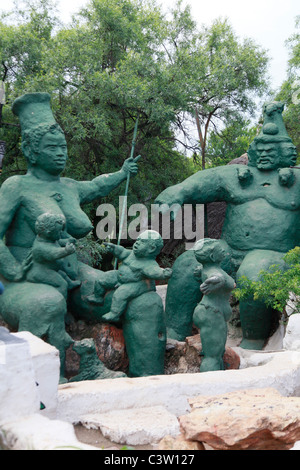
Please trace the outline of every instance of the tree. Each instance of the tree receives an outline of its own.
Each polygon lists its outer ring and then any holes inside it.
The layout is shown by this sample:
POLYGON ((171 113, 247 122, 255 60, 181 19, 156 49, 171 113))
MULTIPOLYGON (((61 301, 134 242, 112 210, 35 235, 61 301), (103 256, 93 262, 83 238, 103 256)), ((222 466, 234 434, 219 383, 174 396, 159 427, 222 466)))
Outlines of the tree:
MULTIPOLYGON (((160 9, 152 7, 152 2, 147 0, 94 0, 78 13, 69 27, 61 26, 53 13, 50 0, 39 2, 27 1, 26 13, 20 12, 13 26, 2 21, 0 29, 1 59, 7 69, 8 105, 19 95, 27 91, 49 91, 52 96, 52 106, 57 119, 66 133, 69 151, 69 160, 65 175, 87 180, 98 174, 118 170, 130 153, 133 130, 137 117, 139 121, 136 152, 143 155, 140 167, 139 179, 132 180, 129 202, 150 202, 165 187, 191 174, 193 170, 189 160, 174 149, 174 133, 170 126, 175 119, 178 88, 172 90, 168 83, 169 79, 160 44, 164 22, 160 9)), ((13 144, 8 146, 8 155, 3 173, 3 179, 15 171, 25 171, 25 165, 19 153, 15 159, 15 151, 19 143, 18 132, 8 134, 6 127, 6 138, 13 144)), ((7 105, 5 112, 5 121, 14 119, 7 105)), ((111 202, 117 199, 116 193, 107 197, 111 202)))
MULTIPOLYGON (((298 165, 300 162, 300 128, 299 124, 300 120, 300 82, 299 78, 300 64, 300 33, 296 32, 287 42, 290 53, 288 68, 288 78, 282 85, 280 91, 277 96, 276 99, 284 101, 286 105, 286 108, 283 114, 283 118, 288 132, 297 148, 298 154, 298 165)), ((300 30, 300 16, 296 18, 296 29, 300 30)))
POLYGON ((250 126, 250 122, 242 119, 238 119, 223 129, 219 132, 215 130, 210 133, 207 144, 206 155, 207 165, 210 167, 224 165, 246 153, 257 132, 257 128, 254 126, 250 126))
POLYGON ((179 41, 175 41, 174 49, 176 76, 184 74, 186 100, 187 104, 186 111, 196 119, 200 149, 202 168, 205 168, 207 143, 210 129, 219 130, 231 121, 253 115, 257 105, 255 99, 262 97, 268 89, 268 81, 266 77, 268 62, 267 53, 250 39, 240 41, 227 20, 215 20, 211 26, 204 26, 198 34, 193 34, 192 38, 182 39, 181 28, 183 20, 188 15, 185 9, 180 16, 177 12, 177 27, 173 30, 178 32, 179 41))
MULTIPOLYGON (((69 152, 69 160, 65 175, 87 180, 98 174, 117 170, 130 153, 134 124, 139 119, 136 153, 142 155, 139 178, 132 180, 129 202, 151 202, 162 189, 189 176, 195 170, 190 160, 177 151, 178 130, 186 132, 185 117, 197 113, 202 126, 202 155, 204 163, 209 127, 247 111, 252 111, 255 105, 250 93, 261 93, 265 86, 266 55, 250 40, 239 43, 227 21, 215 21, 211 27, 204 27, 200 33, 188 7, 184 8, 178 2, 168 19, 154 0, 92 0, 74 16, 72 25, 61 25, 55 14, 51 0, 25 0, 26 9, 18 12, 12 25, 9 16, 0 21, 1 61, 7 69, 7 105, 4 110, 5 122, 18 125, 8 109, 14 98, 28 91, 47 91, 51 93, 53 110, 67 137, 69 152)), ((26 171, 19 149, 19 135, 17 129, 5 127, 5 132, 8 143, 8 153, 3 172, 3 179, 16 171, 26 171)), ((108 201, 115 201, 116 193, 108 197, 108 201)), ((198 151, 198 145, 190 148, 198 151)))

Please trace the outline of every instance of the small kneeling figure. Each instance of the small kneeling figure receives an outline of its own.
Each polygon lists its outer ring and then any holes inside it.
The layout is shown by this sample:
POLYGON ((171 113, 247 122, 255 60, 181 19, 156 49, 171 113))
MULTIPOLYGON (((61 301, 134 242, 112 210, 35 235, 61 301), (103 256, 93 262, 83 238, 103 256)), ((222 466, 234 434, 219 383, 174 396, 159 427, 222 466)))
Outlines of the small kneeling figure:
POLYGON ((227 323, 232 313, 231 307, 229 301, 231 292, 235 287, 235 282, 226 272, 221 269, 220 264, 227 255, 225 242, 219 240, 209 239, 198 240, 193 248, 196 259, 200 263, 194 272, 195 278, 201 283, 200 288, 203 296, 200 302, 194 310, 193 321, 196 327, 200 328, 200 332, 202 347, 202 359, 199 372, 222 370, 224 369, 223 357, 227 338, 227 323))

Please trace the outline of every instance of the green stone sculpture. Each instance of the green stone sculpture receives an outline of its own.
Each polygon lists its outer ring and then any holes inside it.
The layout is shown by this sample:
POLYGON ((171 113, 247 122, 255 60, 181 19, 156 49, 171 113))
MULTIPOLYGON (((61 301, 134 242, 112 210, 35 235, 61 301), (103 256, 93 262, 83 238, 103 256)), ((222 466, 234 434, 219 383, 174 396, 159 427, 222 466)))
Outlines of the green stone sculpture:
MULTIPOLYGON (((92 338, 86 338, 79 341, 75 341, 73 345, 73 350, 79 355, 80 359, 80 364, 78 374, 68 381, 73 382, 87 380, 102 380, 108 378, 112 378, 112 372, 106 368, 102 362, 99 359, 94 341, 92 338)), ((116 372, 113 376, 113 378, 119 378, 126 377, 126 374, 122 372, 116 372)))
POLYGON ((160 375, 164 373, 164 358, 166 339, 166 329, 163 306, 160 297, 155 292, 155 280, 165 280, 171 277, 173 271, 169 268, 162 269, 155 260, 163 246, 163 240, 159 233, 153 230, 146 230, 136 240, 131 250, 109 243, 105 243, 114 256, 122 262, 118 270, 107 272, 105 277, 99 280, 95 286, 95 293, 90 301, 103 304, 103 295, 106 290, 115 288, 112 298, 110 311, 102 316, 103 320, 114 322, 122 321, 126 348, 129 359, 129 376, 136 376, 160 375), (143 301, 150 297, 145 293, 150 293, 153 301, 151 310, 143 301), (131 302, 139 297, 139 302, 131 302))
POLYGON ((193 249, 195 257, 199 264, 194 271, 194 276, 200 283, 200 290, 203 295, 202 299, 195 309, 193 315, 193 321, 196 327, 200 329, 201 342, 202 346, 200 372, 219 370, 224 370, 223 356, 227 339, 227 323, 231 316, 232 310, 229 301, 230 295, 235 286, 234 280, 220 267, 220 263, 226 258, 226 245, 222 241, 210 239, 205 239, 197 241, 193 249))
POLYGON ((63 229, 65 228, 65 217, 61 214, 44 213, 38 217, 35 226, 35 230, 37 235, 32 247, 31 252, 27 261, 26 272, 26 280, 35 283, 42 283, 50 285, 54 287, 67 299, 68 290, 72 290, 81 284, 81 280, 72 280, 68 273, 68 266, 64 259, 75 252, 75 239, 71 238, 65 239, 61 238, 63 229))
MULTIPOLYGON (((60 176, 67 162, 67 145, 63 131, 55 121, 50 105, 50 95, 46 93, 24 94, 14 102, 12 110, 19 117, 22 135, 22 150, 28 165, 27 175, 19 175, 8 178, 2 185, 0 192, 1 209, 0 218, 0 275, 5 288, 0 300, 0 314, 9 326, 19 331, 26 330, 44 339, 59 350, 61 361, 61 376, 64 376, 65 349, 74 342, 65 330, 65 318, 68 310, 76 317, 100 322, 102 317, 109 309, 108 305, 101 306, 92 304, 88 301, 88 297, 93 294, 95 283, 104 273, 79 262, 72 246, 74 240, 85 236, 94 228, 81 206, 94 200, 100 200, 127 179, 127 174, 137 174, 137 164, 133 156, 126 160, 120 170, 111 174, 97 176, 91 181, 78 181, 60 176), (41 215, 50 213, 65 218, 65 227, 59 224, 60 235, 56 234, 51 241, 47 239, 48 235, 43 231, 37 235, 35 231, 36 221, 41 215), (65 245, 61 252, 65 255, 61 260, 63 266, 58 273, 56 261, 51 267, 45 263, 45 256, 36 255, 46 242, 50 253, 53 248, 61 250, 56 244, 65 245), (44 275, 38 280, 38 271, 43 263, 51 278, 48 283, 44 275), (62 278, 68 283, 66 300, 66 286, 57 288, 57 273, 61 276, 59 283, 63 285, 62 278), (73 282, 81 284, 74 288, 69 289, 73 282), (29 277, 34 282, 28 282, 25 276, 29 277), (64 273, 68 276, 70 282, 65 279, 64 273)), ((144 299, 143 306, 148 305, 144 299)))
MULTIPOLYGON (((283 264, 282 257, 287 252, 300 244, 300 171, 292 168, 295 164, 297 156, 296 149, 286 131, 282 117, 283 105, 277 101, 264 105, 264 123, 259 134, 252 143, 248 151, 249 162, 247 167, 240 165, 231 165, 204 170, 193 175, 181 183, 166 189, 156 199, 156 204, 186 204, 209 203, 215 201, 226 201, 227 207, 221 238, 227 242, 231 251, 231 265, 226 267, 226 271, 238 281, 242 275, 256 281, 259 271, 267 268, 274 264, 283 264)), ((194 286, 193 271, 195 264, 193 253, 188 251, 177 259, 173 266, 173 275, 169 282, 166 303, 168 335, 172 338, 182 340, 191 333, 193 311, 199 300, 199 292, 190 286, 194 286), (184 277, 184 282, 180 276, 180 272, 184 277)), ((273 319, 271 311, 263 303, 249 299, 240 303, 240 313, 243 335, 241 347, 260 350, 270 334, 273 319)))
POLYGON ((163 246, 163 241, 159 233, 153 230, 146 230, 137 239, 133 246, 132 250, 125 249, 124 247, 115 245, 111 243, 104 243, 115 257, 122 261, 122 263, 118 270, 111 272, 112 276, 108 275, 106 283, 99 280, 95 288, 96 294, 92 301, 103 303, 103 295, 105 291, 116 287, 112 299, 110 312, 106 313, 103 317, 104 320, 113 321, 118 321, 127 308, 129 301, 152 289, 153 291, 153 280, 165 280, 172 276, 172 270, 169 268, 164 269, 159 266, 155 259, 160 252, 163 246))

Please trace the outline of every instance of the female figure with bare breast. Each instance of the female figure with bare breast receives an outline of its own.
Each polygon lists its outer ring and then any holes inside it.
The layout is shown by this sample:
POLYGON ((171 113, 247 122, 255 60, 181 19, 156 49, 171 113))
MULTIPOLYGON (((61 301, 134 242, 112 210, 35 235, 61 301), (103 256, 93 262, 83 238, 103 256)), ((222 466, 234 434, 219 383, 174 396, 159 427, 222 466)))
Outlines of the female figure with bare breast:
MULTIPOLYGON (((137 161, 132 158, 127 159, 120 170, 114 173, 99 176, 90 181, 78 181, 60 176, 67 162, 67 145, 63 131, 55 121, 50 106, 50 96, 46 93, 33 93, 24 95, 16 100, 13 105, 13 112, 19 117, 22 131, 22 150, 29 166, 26 174, 8 178, 3 184, 0 190, 1 211, 0 216, 0 273, 5 289, 0 301, 0 314, 10 326, 20 331, 26 330, 46 340, 59 350, 61 359, 61 374, 64 375, 64 365, 65 349, 73 342, 65 330, 65 316, 67 312, 67 302, 59 290, 52 286, 42 283, 30 283, 23 279, 24 265, 36 238, 35 228, 36 220, 41 214, 48 213, 64 216, 66 223, 61 236, 65 241, 82 238, 92 230, 92 224, 81 208, 82 205, 107 195, 127 178, 128 173, 137 174, 137 161)), ((80 314, 85 318, 100 319, 104 312, 102 307, 91 305, 86 298, 93 292, 95 281, 101 276, 101 272, 79 262, 74 252, 64 258, 68 268, 68 273, 72 281, 78 281, 79 287, 68 294, 68 305, 74 315, 80 314)))

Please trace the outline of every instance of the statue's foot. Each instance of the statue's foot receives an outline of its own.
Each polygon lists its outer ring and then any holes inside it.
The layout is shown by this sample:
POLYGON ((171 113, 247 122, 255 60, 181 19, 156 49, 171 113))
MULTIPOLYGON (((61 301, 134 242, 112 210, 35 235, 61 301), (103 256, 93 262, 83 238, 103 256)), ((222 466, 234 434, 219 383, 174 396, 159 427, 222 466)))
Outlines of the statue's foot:
POLYGON ((256 339, 258 340, 250 339, 246 339, 244 338, 238 346, 244 349, 255 350, 262 350, 265 344, 266 340, 264 339, 256 339))
POLYGON ((224 366, 222 358, 220 359, 219 357, 215 358, 211 357, 204 357, 201 362, 200 367, 200 372, 224 370, 224 366))
POLYGON ((87 297, 87 299, 90 303, 98 305, 103 305, 104 303, 104 298, 101 296, 100 296, 91 295, 87 297))
POLYGON ((167 338, 174 340, 180 341, 184 341, 185 340, 185 336, 179 334, 172 328, 167 328, 167 338))
POLYGON ((110 312, 106 313, 106 314, 102 316, 102 319, 109 321, 118 321, 119 319, 119 314, 117 314, 113 312, 110 312))

